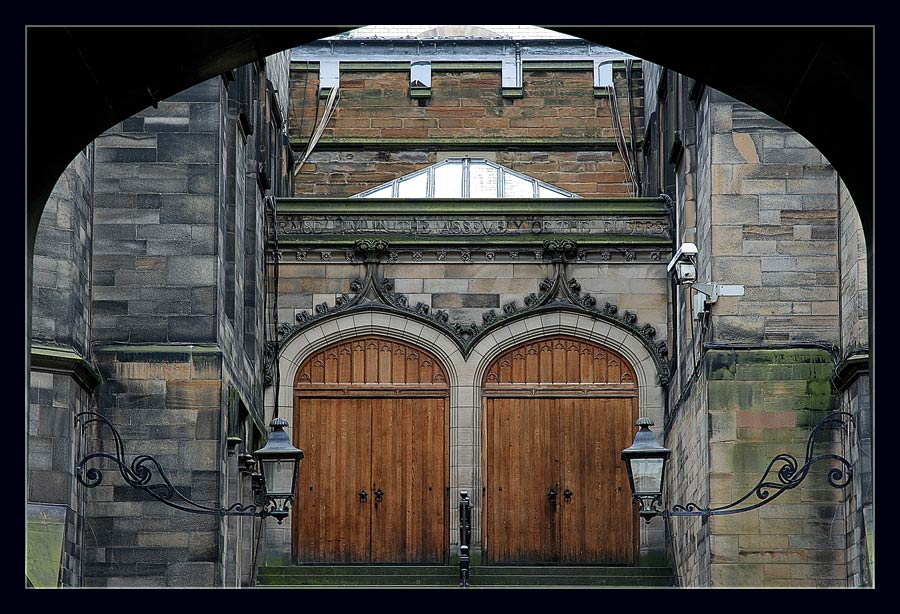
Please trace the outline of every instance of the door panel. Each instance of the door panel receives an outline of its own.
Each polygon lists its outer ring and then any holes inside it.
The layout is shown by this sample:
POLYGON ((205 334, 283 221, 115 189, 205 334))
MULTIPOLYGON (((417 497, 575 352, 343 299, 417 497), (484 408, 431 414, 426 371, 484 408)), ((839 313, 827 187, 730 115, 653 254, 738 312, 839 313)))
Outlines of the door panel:
POLYGON ((293 507, 298 559, 305 562, 338 563, 370 561, 371 528, 370 516, 371 498, 371 400, 354 398, 340 399, 325 399, 309 398, 300 400, 303 405, 299 414, 305 460, 301 462, 297 502, 293 507), (363 488, 370 493, 366 501, 360 501, 358 494, 363 488))
POLYGON ((445 368, 430 354, 403 342, 374 336, 346 340, 319 350, 302 362, 295 379, 295 436, 306 455, 301 465, 297 500, 292 517, 296 560, 300 562, 341 563, 442 563, 448 560, 449 517, 448 487, 448 420, 449 386, 445 368), (375 490, 384 493, 376 505, 375 490), (360 501, 359 491, 366 490, 366 500, 360 501))
POLYGON ((624 463, 620 459, 621 451, 630 445, 637 412, 637 388, 634 372, 628 361, 614 351, 587 341, 562 336, 531 341, 513 348, 498 356, 486 370, 483 382, 484 549, 488 563, 635 564, 639 542, 638 516, 632 505, 624 463), (546 494, 551 487, 557 491, 557 508, 551 506, 546 494), (566 489, 572 493, 568 501, 565 496, 566 489))
POLYGON ((372 493, 381 490, 383 494, 380 502, 373 498, 372 560, 376 562, 409 563, 437 563, 443 561, 445 516, 446 512, 444 435, 445 398, 404 399, 378 398, 373 400, 373 430, 372 493))
POLYGON ((559 491, 558 481, 557 436, 558 423, 550 399, 508 398, 493 398, 486 401, 489 443, 487 478, 490 490, 486 499, 486 526, 490 542, 488 554, 491 563, 523 563, 553 560, 557 557, 559 530, 557 516, 550 504, 547 494, 552 487, 559 491))
POLYGON ((633 419, 633 398, 606 399, 602 398, 576 399, 559 399, 560 443, 562 463, 561 486, 563 494, 567 489, 573 492, 569 501, 561 494, 561 561, 565 563, 634 563, 634 515, 624 464, 620 461, 621 450, 628 446, 627 438, 633 419))

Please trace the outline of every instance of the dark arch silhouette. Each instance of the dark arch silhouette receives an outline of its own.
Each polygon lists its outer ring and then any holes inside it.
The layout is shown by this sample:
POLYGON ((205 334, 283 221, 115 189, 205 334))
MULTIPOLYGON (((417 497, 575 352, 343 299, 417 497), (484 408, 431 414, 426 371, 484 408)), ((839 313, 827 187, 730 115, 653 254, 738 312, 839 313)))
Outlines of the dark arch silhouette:
MULTIPOLYGON (((43 206, 56 180, 80 149, 109 127, 160 100, 233 67, 256 60, 281 50, 357 27, 108 28, 87 27, 29 28, 26 33, 28 91, 27 148, 28 254, 43 206)), ((764 112, 805 136, 829 159, 848 186, 860 214, 868 248, 872 253, 874 31, 871 27, 699 28, 667 27, 561 27, 547 26, 660 64, 697 79, 764 112)))

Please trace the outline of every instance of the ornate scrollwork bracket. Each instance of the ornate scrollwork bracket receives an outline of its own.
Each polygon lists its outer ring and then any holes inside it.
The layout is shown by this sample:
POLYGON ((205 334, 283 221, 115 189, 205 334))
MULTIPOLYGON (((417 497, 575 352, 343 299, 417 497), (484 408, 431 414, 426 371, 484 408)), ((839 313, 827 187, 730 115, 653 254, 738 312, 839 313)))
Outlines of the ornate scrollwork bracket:
POLYGON ((823 429, 841 429, 855 424, 852 414, 847 412, 832 412, 824 417, 811 431, 807 443, 804 461, 802 466, 796 457, 786 453, 778 454, 770 461, 758 483, 742 497, 726 505, 715 507, 705 507, 693 502, 673 505, 670 510, 662 509, 663 504, 660 496, 642 498, 636 495, 632 498, 638 505, 640 515, 648 522, 657 514, 664 517, 695 516, 706 517, 741 513, 758 508, 770 503, 786 491, 794 489, 804 481, 815 464, 824 461, 833 461, 837 465, 829 470, 826 477, 828 485, 837 489, 843 489, 851 483, 853 475, 853 469, 849 460, 842 456, 831 452, 815 454, 816 435, 823 429), (773 472, 776 479, 769 478, 773 472))
POLYGON ((107 459, 114 464, 127 484, 143 491, 153 498, 169 506, 182 511, 200 514, 223 516, 247 516, 264 517, 270 514, 270 502, 260 508, 256 504, 247 505, 237 503, 225 508, 216 508, 202 505, 188 498, 175 487, 157 460, 149 455, 137 455, 130 463, 126 463, 124 444, 120 435, 114 426, 103 416, 95 412, 88 411, 75 414, 75 427, 81 426, 83 436, 88 426, 94 424, 107 428, 112 434, 115 446, 115 453, 95 452, 86 455, 75 465, 75 476, 79 483, 88 488, 94 488, 102 483, 104 476, 103 471, 97 466, 87 466, 98 459, 107 459))

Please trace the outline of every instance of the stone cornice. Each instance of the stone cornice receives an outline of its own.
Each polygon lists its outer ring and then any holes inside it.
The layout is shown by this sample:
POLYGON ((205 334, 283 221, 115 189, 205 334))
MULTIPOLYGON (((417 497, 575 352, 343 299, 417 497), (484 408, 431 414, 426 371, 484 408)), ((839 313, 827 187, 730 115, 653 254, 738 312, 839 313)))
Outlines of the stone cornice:
POLYGON ((841 391, 845 389, 858 377, 869 373, 869 355, 868 351, 859 351, 851 354, 843 358, 836 366, 832 379, 832 383, 837 390, 841 391))
POLYGON ((100 373, 88 360, 72 347, 68 346, 61 346, 37 343, 33 342, 31 346, 31 368, 36 371, 65 374, 70 375, 85 389, 89 392, 93 391, 101 381, 100 373))
MULTIPOLYGON (((575 137, 431 137, 409 138, 355 137, 322 137, 316 144, 316 150, 336 150, 366 148, 382 150, 413 149, 417 150, 428 149, 448 149, 452 150, 471 149, 486 150, 498 148, 509 149, 532 149, 545 150, 566 149, 612 151, 618 151, 615 138, 575 137)), ((296 151, 304 150, 308 143, 308 138, 292 136, 290 140, 292 148, 296 151)), ((635 140, 637 148, 642 145, 643 140, 639 138, 635 140)))
POLYGON ((277 211, 279 215, 291 214, 330 215, 370 215, 445 214, 511 215, 515 214, 546 215, 643 215, 669 217, 669 210, 660 198, 620 198, 496 199, 459 199, 439 198, 421 199, 325 198, 280 197, 277 201, 277 211))

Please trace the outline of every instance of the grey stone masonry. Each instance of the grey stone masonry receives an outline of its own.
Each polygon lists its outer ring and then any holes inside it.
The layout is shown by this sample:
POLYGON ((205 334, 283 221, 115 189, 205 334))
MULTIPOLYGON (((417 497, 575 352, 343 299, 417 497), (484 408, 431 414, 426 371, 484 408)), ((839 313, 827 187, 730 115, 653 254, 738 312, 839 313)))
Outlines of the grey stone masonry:
POLYGON ((216 334, 214 301, 209 301, 209 292, 217 285, 215 233, 217 218, 219 125, 213 118, 222 114, 218 98, 221 80, 218 76, 159 103, 157 108, 148 108, 106 132, 96 139, 95 190, 95 229, 94 284, 99 290, 94 302, 93 332, 96 340, 136 342, 215 342, 216 334))
POLYGON ((81 586, 81 542, 83 522, 82 507, 79 496, 80 490, 74 475, 76 444, 73 420, 76 413, 90 409, 90 396, 69 374, 43 372, 35 370, 31 372, 30 404, 27 428, 28 443, 27 454, 27 500, 30 506, 47 506, 59 511, 64 527, 63 552, 50 554, 61 557, 59 582, 61 586, 81 586))
POLYGON ((840 287, 841 309, 841 348, 844 355, 863 349, 868 349, 868 319, 867 288, 868 282, 866 273, 867 259, 865 240, 856 208, 844 184, 840 181, 840 287))
POLYGON ((700 254, 711 266, 711 281, 723 284, 742 284, 746 289, 743 297, 721 297, 712 309, 714 341, 762 342, 815 341, 838 342, 839 283, 838 276, 838 208, 836 176, 832 167, 814 147, 787 127, 744 104, 716 95, 712 101, 711 168, 711 255, 700 254))
POLYGON ((56 184, 47 202, 39 224, 34 247, 32 299, 32 339, 70 346, 83 355, 89 343, 91 259, 92 245, 92 192, 91 159, 95 151, 93 146, 87 146, 71 163, 56 184))
MULTIPOLYGON (((114 349, 108 346, 97 351, 97 363, 104 380, 97 392, 97 405, 123 438, 126 463, 139 454, 152 454, 176 488, 187 497, 209 508, 222 506, 218 469, 224 452, 221 433, 223 408, 221 353, 211 348, 182 347, 114 349)), ((101 486, 85 490, 86 525, 91 535, 83 544, 85 586, 176 586, 209 587, 221 583, 217 573, 218 549, 203 545, 217 543, 222 521, 215 516, 193 514, 173 509, 124 482, 113 467, 106 468, 101 486)), ((112 437, 106 429, 91 430, 85 444, 93 451, 114 453, 112 437)), ((152 483, 161 482, 157 475, 152 483)))

